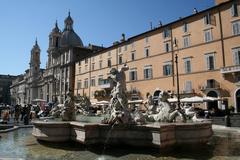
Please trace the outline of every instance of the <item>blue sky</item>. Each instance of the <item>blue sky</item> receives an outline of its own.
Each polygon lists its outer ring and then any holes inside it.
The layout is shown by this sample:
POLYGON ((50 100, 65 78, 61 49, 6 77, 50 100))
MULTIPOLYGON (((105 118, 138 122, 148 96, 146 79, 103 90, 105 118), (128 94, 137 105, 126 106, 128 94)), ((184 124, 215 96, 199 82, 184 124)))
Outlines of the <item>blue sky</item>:
POLYGON ((180 17, 184 17, 192 14, 193 8, 195 7, 200 11, 208 8, 214 6, 214 0, 0 0, 0 74, 9 74, 16 75, 24 73, 29 67, 30 52, 35 42, 36 36, 41 50, 41 67, 44 68, 47 60, 48 36, 54 26, 56 19, 58 22, 59 28, 63 30, 64 20, 67 17, 69 9, 74 22, 74 30, 81 38, 85 46, 86 45, 90 44, 102 45, 106 47, 110 46, 115 41, 120 39, 122 33, 125 33, 127 39, 150 29, 150 22, 152 22, 153 26, 157 26, 159 19, 164 24, 177 20, 180 17))

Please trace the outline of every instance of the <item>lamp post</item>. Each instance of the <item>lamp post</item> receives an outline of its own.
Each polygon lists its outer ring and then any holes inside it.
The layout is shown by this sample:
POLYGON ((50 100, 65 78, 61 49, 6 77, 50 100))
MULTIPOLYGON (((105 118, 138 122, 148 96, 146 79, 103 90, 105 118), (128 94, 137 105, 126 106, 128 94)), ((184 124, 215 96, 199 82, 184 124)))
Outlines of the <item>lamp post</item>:
POLYGON ((179 87, 179 79, 178 66, 178 55, 176 54, 175 56, 176 70, 177 86, 177 109, 180 109, 180 100, 179 87))

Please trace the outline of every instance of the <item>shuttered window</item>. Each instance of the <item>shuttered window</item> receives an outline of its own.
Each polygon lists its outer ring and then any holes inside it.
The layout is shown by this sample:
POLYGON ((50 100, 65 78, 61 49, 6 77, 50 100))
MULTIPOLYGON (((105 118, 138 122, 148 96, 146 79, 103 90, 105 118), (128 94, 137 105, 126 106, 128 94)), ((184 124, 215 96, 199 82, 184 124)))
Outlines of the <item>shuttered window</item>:
POLYGON ((144 79, 152 79, 152 66, 150 65, 146 66, 144 68, 144 79))
POLYGON ((240 21, 236 21, 232 23, 232 29, 233 35, 239 35, 240 33, 240 21))
POLYGON ((233 57, 234 66, 235 65, 240 65, 240 47, 238 48, 236 48, 232 49, 233 57))
POLYGON ((134 69, 130 69, 129 72, 129 79, 130 81, 134 81, 137 80, 137 71, 134 67, 134 69))
POLYGON ((210 54, 206 54, 205 57, 207 70, 214 70, 215 68, 215 63, 214 65, 215 62, 214 57, 214 53, 208 53, 210 54))
POLYGON ((238 10, 238 5, 235 1, 232 5, 231 9, 231 13, 233 17, 237 17, 239 15, 238 10))

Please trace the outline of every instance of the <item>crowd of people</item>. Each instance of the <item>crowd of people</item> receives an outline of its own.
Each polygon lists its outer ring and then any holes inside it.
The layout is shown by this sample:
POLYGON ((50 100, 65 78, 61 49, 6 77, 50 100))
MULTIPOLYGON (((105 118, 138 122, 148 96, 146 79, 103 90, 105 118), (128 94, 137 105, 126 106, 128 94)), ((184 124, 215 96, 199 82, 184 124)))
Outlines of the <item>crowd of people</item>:
POLYGON ((20 123, 21 120, 25 125, 28 125, 31 120, 32 120, 39 117, 40 107, 39 105, 33 105, 29 104, 25 105, 16 104, 15 106, 6 105, 2 105, 0 108, 0 115, 1 123, 6 124, 10 122, 10 119, 12 119, 14 123, 20 123))

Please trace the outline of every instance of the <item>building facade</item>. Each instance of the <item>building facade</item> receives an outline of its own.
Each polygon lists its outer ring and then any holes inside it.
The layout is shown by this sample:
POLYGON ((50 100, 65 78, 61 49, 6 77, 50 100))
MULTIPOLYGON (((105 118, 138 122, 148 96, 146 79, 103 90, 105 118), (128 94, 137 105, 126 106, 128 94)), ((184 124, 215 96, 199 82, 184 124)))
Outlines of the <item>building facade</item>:
MULTIPOLYGON (((216 6, 199 12, 196 9, 193 14, 189 16, 165 25, 160 24, 157 28, 152 29, 146 32, 127 39, 126 40, 124 34, 122 39, 111 46, 82 59, 75 63, 75 95, 80 94, 86 94, 92 100, 101 99, 110 93, 112 85, 108 79, 110 68, 114 67, 119 68, 125 63, 129 66, 129 70, 126 75, 127 83, 127 88, 130 99, 145 99, 147 92, 155 94, 162 90, 166 90, 173 94, 176 94, 176 70, 178 65, 180 89, 180 93, 182 97, 190 96, 194 95, 215 97, 223 99, 229 106, 233 106, 236 112, 240 112, 240 31, 240 1, 232 0, 234 1, 216 1, 216 6), (175 63, 175 56, 178 55, 178 63, 175 63)), ((205 103, 207 107, 215 106, 222 107, 221 101, 205 103)))
POLYGON ((10 94, 10 85, 12 84, 12 80, 15 79, 16 76, 8 75, 0 75, 0 104, 11 104, 11 100, 12 98, 10 94))
POLYGON ((71 19, 70 12, 64 22, 65 26, 62 32, 59 28, 56 21, 55 26, 52 30, 49 35, 49 39, 48 58, 47 62, 46 69, 40 69, 40 54, 41 50, 36 40, 36 42, 31 51, 30 65, 28 70, 26 70, 24 74, 19 76, 13 82, 11 88, 11 92, 12 96, 16 99, 14 103, 20 104, 22 105, 30 103, 36 99, 41 99, 47 102, 54 102, 63 103, 66 97, 66 93, 70 90, 74 91, 75 71, 75 62, 79 60, 80 58, 85 57, 102 48, 97 46, 91 45, 84 47, 82 41, 78 35, 74 32, 73 25, 73 19, 71 19))

